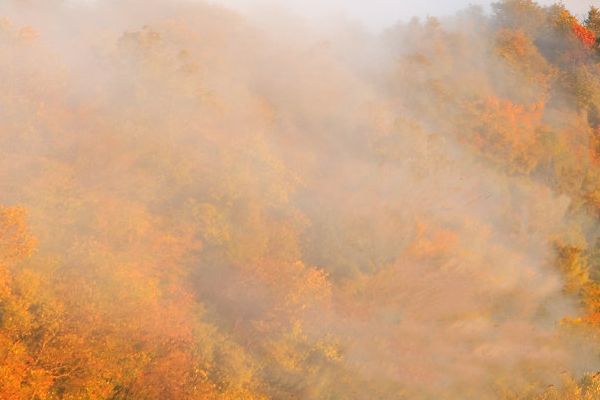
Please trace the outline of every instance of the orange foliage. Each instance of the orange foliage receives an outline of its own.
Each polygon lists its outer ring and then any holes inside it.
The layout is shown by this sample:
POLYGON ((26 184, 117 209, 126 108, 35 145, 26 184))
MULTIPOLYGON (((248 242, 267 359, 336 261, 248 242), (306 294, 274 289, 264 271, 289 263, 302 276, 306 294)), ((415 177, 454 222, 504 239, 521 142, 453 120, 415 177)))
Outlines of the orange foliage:
POLYGON ((593 326, 600 329, 600 285, 596 283, 589 283, 585 288, 583 293, 583 297, 585 302, 586 309, 586 313, 581 320, 585 323, 593 326))
POLYGON ((476 145, 482 152, 490 158, 507 162, 511 169, 526 172, 531 170, 538 161, 537 154, 538 129, 541 124, 545 106, 543 102, 526 105, 515 104, 509 100, 489 97, 476 106, 473 112, 477 113, 481 124, 472 140, 472 144, 476 145))
POLYGON ((589 149, 590 157, 594 165, 599 166, 600 164, 600 125, 592 129, 592 134, 590 137, 590 141, 588 149, 589 149))
MULTIPOLYGON (((53 41, 31 27, 18 28, 0 18, 0 41, 15 48, 0 54, 0 93, 0 180, 7 202, 26 203, 41 250, 26 225, 24 207, 0 207, 0 400, 53 399, 243 400, 274 398, 392 398, 404 395, 396 381, 428 393, 429 382, 472 382, 472 371, 514 372, 514 362, 490 366, 493 353, 514 352, 506 356, 530 369, 528 353, 547 343, 537 318, 560 294, 534 288, 547 275, 537 254, 555 230, 538 221, 538 197, 528 193, 540 187, 569 195, 576 218, 566 212, 560 217, 575 225, 588 216, 576 201, 589 197, 600 180, 588 170, 586 129, 569 129, 568 117, 587 125, 584 115, 565 106, 553 78, 571 74, 550 56, 533 29, 503 22, 513 14, 538 27, 545 11, 529 2, 511 1, 499 7, 505 15, 482 31, 482 18, 472 20, 478 32, 446 32, 444 25, 432 20, 421 29, 415 20, 400 37, 401 47, 400 79, 391 72, 371 81, 370 68, 358 73, 341 62, 335 50, 305 52, 248 43, 259 35, 212 11, 196 26, 174 19, 122 35, 115 43, 97 44, 90 59, 101 53, 100 84, 79 76, 76 62, 33 49, 53 41), (362 375, 368 369, 385 370, 381 382, 362 375), (481 40, 481 31, 489 32, 495 40, 481 40)), ((595 328, 600 326, 600 288, 592 280, 586 252, 574 247, 557 253, 569 291, 582 297, 588 313, 581 320, 595 328)), ((571 31, 587 48, 596 45, 595 34, 575 22, 571 31)), ((589 145, 594 165, 600 165, 600 127, 596 126, 589 145)), ((592 55, 573 40, 565 23, 560 37, 591 59, 592 55)), ((587 108, 597 107, 592 90, 583 90, 587 108)))
POLYGON ((456 247, 458 243, 458 235, 452 231, 431 226, 431 223, 419 222, 416 227, 416 237, 409 247, 408 252, 412 256, 420 258, 425 257, 434 257, 443 254, 456 247))

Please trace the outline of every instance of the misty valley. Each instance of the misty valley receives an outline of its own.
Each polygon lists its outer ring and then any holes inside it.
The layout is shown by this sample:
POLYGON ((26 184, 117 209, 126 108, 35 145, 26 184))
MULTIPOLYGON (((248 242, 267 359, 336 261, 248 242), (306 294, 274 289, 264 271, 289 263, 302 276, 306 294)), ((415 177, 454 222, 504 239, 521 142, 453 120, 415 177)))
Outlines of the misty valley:
POLYGON ((530 0, 499 0, 486 9, 473 5, 450 16, 412 18, 375 33, 350 20, 306 21, 278 7, 249 15, 202 1, 170 0, 1 0, 0 5, 0 400, 206 400, 600 400, 600 9, 592 6, 585 16, 575 16, 564 4, 542 5, 530 0))

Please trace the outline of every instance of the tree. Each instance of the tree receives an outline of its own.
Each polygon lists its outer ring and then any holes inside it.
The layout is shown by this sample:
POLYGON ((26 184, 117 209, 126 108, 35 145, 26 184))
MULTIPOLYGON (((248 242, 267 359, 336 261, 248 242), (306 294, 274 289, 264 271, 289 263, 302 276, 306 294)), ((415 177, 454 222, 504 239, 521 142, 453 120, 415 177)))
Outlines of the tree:
POLYGON ((584 22, 586 28, 593 32, 597 37, 600 36, 600 9, 594 6, 591 6, 589 11, 587 17, 584 22))

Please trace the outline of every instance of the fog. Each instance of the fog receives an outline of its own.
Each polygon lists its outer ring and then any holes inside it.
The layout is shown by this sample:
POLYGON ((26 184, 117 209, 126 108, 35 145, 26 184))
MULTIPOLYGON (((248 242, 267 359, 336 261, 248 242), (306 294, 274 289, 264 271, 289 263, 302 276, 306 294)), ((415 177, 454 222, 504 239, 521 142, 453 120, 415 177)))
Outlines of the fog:
MULTIPOLYGON (((568 112, 543 106, 549 90, 540 80, 525 81, 502 63, 497 53, 489 50, 493 24, 475 9, 452 16, 463 2, 375 2, 287 3, 268 8, 236 4, 243 12, 204 2, 110 0, 81 3, 4 1, 0 6, 1 79, 0 84, 0 189, 2 204, 24 206, 32 234, 37 237, 36 263, 66 265, 51 277, 65 277, 65 315, 100 315, 88 323, 100 328, 80 343, 91 343, 103 326, 122 323, 131 338, 144 331, 136 346, 161 344, 146 354, 167 354, 180 338, 171 330, 186 331, 189 321, 202 320, 190 342, 199 366, 207 359, 203 349, 228 345, 207 366, 206 378, 231 389, 230 398, 380 399, 496 399, 504 391, 559 385, 566 374, 577 378, 599 367, 592 339, 565 322, 585 312, 556 263, 555 243, 578 247, 597 228, 590 212, 574 210, 574 197, 556 188, 547 173, 536 170, 536 128, 543 123, 561 130, 568 112), (518 132, 494 148, 463 132, 481 131, 481 124, 503 132, 518 132), (453 106, 471 96, 482 96, 467 112, 453 106), (408 22, 413 15, 442 14, 443 19, 408 22), (501 165, 504 150, 511 153, 506 168, 501 165), (495 114, 508 109, 515 119, 495 114), (395 20, 407 21, 385 31, 395 20)), ((139 398, 189 398, 169 390, 180 385, 178 364, 131 386, 139 398), (144 393, 158 381, 170 389, 144 393)))
MULTIPOLYGON (((389 0, 374 0, 370 1, 358 0, 263 0, 211 0, 215 4, 219 4, 242 12, 250 15, 275 9, 281 9, 286 10, 290 13, 309 20, 338 19, 345 19, 356 22, 375 32, 380 31, 400 21, 407 21, 414 17, 426 18, 428 16, 448 16, 471 5, 480 6, 489 11, 491 1, 477 0, 449 0, 445 1, 427 0, 403 0, 399 1, 389 0)), ((562 2, 574 13, 579 16, 584 15, 593 2, 589 0, 567 0, 562 2)), ((555 2, 549 0, 538 2, 543 5, 550 5, 555 2)))

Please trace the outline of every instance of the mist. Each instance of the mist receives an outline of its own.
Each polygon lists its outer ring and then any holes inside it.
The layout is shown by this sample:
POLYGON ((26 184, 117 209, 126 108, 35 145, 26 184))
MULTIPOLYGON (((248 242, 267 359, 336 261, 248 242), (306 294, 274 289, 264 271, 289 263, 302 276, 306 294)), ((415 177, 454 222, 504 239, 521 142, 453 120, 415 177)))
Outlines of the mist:
POLYGON ((352 19, 308 20, 283 7, 246 15, 218 4, 183 1, 140 0, 80 2, 12 1, 0 3, 0 262, 0 398, 13 399, 509 399, 582 385, 578 393, 594 397, 590 383, 599 367, 596 266, 600 177, 595 146, 600 79, 597 49, 572 27, 583 27, 565 8, 508 0, 488 10, 472 7, 437 18, 399 22, 377 32, 352 19))
MULTIPOLYGON (((400 21, 406 22, 415 17, 425 19, 430 16, 440 17, 453 15, 458 11, 471 6, 482 7, 486 12, 490 11, 492 1, 486 0, 473 1, 465 0, 449 0, 442 2, 431 0, 405 0, 401 1, 385 0, 372 0, 368 2, 357 0, 323 0, 317 1, 303 0, 212 0, 212 3, 222 5, 252 17, 258 15, 273 12, 273 10, 286 10, 290 14, 299 16, 307 21, 315 20, 320 21, 324 24, 330 24, 332 20, 341 19, 360 24, 374 33, 378 33, 400 21)), ((575 15, 579 17, 585 16, 593 2, 585 0, 569 0, 561 2, 575 15)), ((553 4, 553 0, 544 0, 537 2, 541 5, 548 6, 553 4)))

